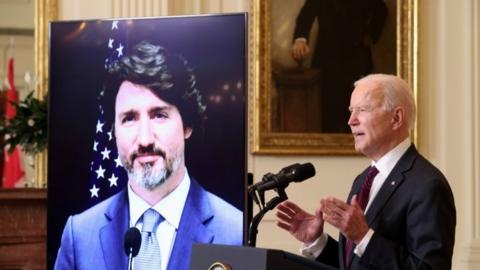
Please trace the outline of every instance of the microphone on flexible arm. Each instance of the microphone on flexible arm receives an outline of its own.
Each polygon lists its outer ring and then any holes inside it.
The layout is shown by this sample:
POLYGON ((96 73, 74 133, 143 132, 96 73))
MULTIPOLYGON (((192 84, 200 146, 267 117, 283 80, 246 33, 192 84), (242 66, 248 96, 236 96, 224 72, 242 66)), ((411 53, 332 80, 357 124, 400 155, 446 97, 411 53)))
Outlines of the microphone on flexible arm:
POLYGON ((300 164, 296 163, 282 169, 276 174, 268 173, 264 175, 261 182, 248 186, 248 193, 259 207, 260 211, 253 217, 250 223, 248 245, 255 248, 256 242, 256 236, 258 232, 258 226, 261 220, 267 211, 272 210, 280 203, 288 199, 285 189, 291 182, 301 182, 315 175, 315 167, 310 163, 300 164), (278 195, 278 196, 272 198, 269 202, 265 203, 265 191, 270 190, 274 188, 278 195))
POLYGON ((128 270, 132 270, 132 263, 133 257, 137 256, 139 252, 141 244, 141 234, 139 230, 135 227, 130 227, 125 234, 124 239, 124 250, 126 254, 129 258, 128 263, 128 270))
POLYGON ((273 174, 269 173, 264 176, 261 182, 254 184, 255 188, 259 193, 263 192, 267 190, 280 188, 282 189, 286 188, 291 182, 301 182, 315 175, 315 170, 314 166, 310 163, 306 163, 302 164, 295 163, 280 170, 277 174, 273 174))

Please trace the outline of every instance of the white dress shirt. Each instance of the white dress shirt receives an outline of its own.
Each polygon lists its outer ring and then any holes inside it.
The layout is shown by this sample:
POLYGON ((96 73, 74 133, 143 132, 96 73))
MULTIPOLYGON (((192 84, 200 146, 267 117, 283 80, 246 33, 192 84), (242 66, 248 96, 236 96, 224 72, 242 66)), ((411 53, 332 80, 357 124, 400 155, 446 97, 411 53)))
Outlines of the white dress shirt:
MULTIPOLYGON (((374 200, 384 182, 400 159, 405 153, 411 145, 411 140, 407 138, 383 156, 376 162, 372 161, 370 166, 375 166, 379 172, 374 179, 372 185, 369 195, 369 200, 365 210, 365 214, 367 212, 371 204, 374 200)), ((318 239, 309 245, 303 244, 299 251, 305 256, 314 259, 320 255, 327 243, 328 237, 325 231, 318 239)), ((356 247, 355 246, 354 253, 361 258, 370 240, 374 233, 374 231, 370 228, 368 232, 356 247)))
POLYGON ((190 178, 186 170, 184 177, 178 186, 174 190, 155 205, 151 206, 135 193, 129 185, 128 186, 129 207, 130 213, 130 227, 134 226, 141 230, 143 224, 141 220, 142 215, 147 209, 151 208, 155 210, 163 216, 165 220, 157 227, 156 232, 157 239, 159 243, 161 256, 161 266, 160 270, 166 270, 179 226, 180 221, 189 190, 190 184, 190 178))

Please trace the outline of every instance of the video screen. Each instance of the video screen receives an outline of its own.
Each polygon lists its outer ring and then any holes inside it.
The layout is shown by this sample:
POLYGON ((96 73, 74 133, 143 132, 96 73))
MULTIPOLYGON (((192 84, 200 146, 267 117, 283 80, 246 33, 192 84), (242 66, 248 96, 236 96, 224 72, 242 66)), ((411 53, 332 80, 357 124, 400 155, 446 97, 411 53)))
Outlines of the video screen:
POLYGON ((161 269, 188 269, 192 243, 243 245, 246 241, 247 132, 246 128, 247 88, 246 13, 232 14, 108 20, 66 21, 52 22, 50 27, 49 132, 48 167, 48 238, 47 247, 48 269, 127 269, 129 252, 139 249, 133 263, 142 262, 144 243, 127 243, 124 236, 129 228, 135 227, 142 233, 150 222, 153 210, 155 218, 148 237, 155 237, 161 256, 161 269))

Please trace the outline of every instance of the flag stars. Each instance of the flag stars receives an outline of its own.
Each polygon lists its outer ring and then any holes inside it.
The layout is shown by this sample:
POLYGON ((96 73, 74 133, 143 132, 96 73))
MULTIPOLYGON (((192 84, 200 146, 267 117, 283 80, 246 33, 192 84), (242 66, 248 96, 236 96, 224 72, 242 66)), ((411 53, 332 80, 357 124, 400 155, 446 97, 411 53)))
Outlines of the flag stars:
POLYGON ((117 185, 118 176, 117 178, 113 172, 111 176, 108 180, 110 183, 110 187, 114 186, 118 186, 117 185))
POLYGON ((115 165, 116 163, 115 167, 117 168, 118 167, 122 167, 122 164, 119 156, 117 156, 117 158, 115 160, 115 165))
POLYGON ((101 123, 99 119, 97 122, 96 129, 96 133, 102 133, 103 131, 103 129, 104 123, 101 123))
POLYGON ((124 48, 121 43, 120 43, 116 50, 118 53, 118 57, 121 57, 123 54, 123 50, 124 48))
POLYGON ((113 44, 114 40, 115 39, 109 38, 108 44, 108 48, 113 48, 113 44))
POLYGON ((107 134, 108 135, 108 139, 110 142, 113 138, 112 130, 111 132, 110 130, 107 134))
POLYGON ((104 174, 106 170, 102 168, 101 164, 98 169, 95 171, 97 175, 97 179, 104 178, 105 178, 104 175, 104 174))
POLYGON ((98 198, 99 197, 98 192, 100 189, 95 186, 97 185, 92 185, 94 186, 90 189, 91 197, 91 198, 96 197, 98 198))
POLYGON ((116 20, 112 22, 112 30, 115 29, 119 30, 118 29, 118 25, 119 21, 116 20))
POLYGON ((96 141, 94 141, 93 149, 95 152, 99 151, 97 150, 98 146, 99 143, 96 141))
POLYGON ((109 155, 111 152, 112 151, 108 150, 109 149, 105 147, 105 149, 101 152, 102 156, 102 160, 109 159, 109 155))

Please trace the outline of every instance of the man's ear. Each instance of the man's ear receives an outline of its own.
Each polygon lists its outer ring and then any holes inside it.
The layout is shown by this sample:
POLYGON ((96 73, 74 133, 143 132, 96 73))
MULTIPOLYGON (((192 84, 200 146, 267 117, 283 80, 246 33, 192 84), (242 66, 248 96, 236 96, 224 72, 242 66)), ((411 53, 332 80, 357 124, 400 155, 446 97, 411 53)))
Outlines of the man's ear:
POLYGON ((405 109, 402 107, 397 107, 393 109, 392 126, 393 130, 397 130, 401 128, 401 127, 405 125, 405 109))
POLYGON ((184 138, 185 140, 190 138, 191 135, 193 131, 193 129, 189 127, 185 127, 184 130, 184 138))

